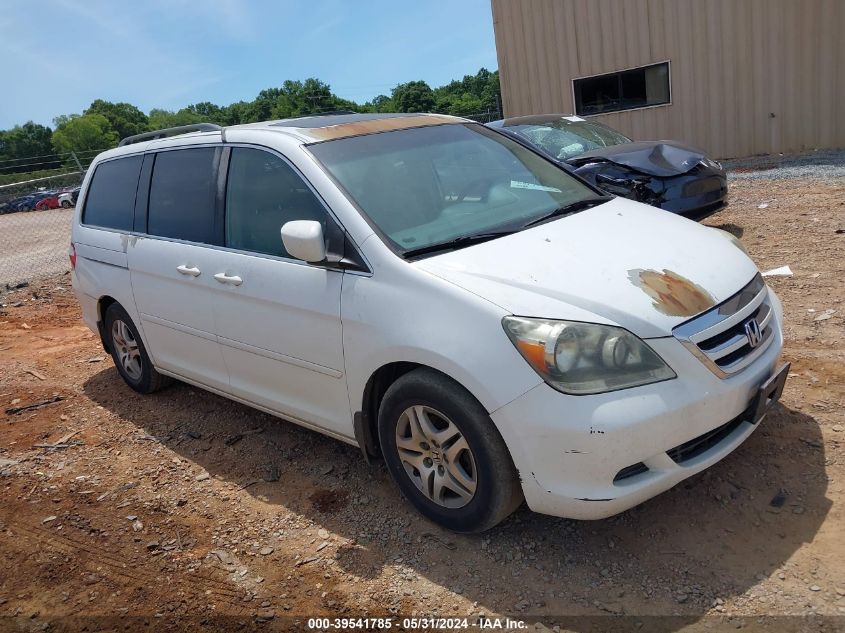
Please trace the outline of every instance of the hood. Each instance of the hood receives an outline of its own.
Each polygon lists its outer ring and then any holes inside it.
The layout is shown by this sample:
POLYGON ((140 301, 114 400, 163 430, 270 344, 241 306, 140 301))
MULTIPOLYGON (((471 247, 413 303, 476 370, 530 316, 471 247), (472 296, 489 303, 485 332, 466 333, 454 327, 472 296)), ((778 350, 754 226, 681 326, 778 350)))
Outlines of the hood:
POLYGON ((596 149, 581 154, 568 160, 569 164, 579 166, 597 159, 602 160, 633 169, 645 174, 661 177, 668 177, 680 175, 689 171, 705 158, 705 154, 700 150, 683 144, 670 141, 646 141, 628 143, 596 149))
POLYGON ((508 236, 415 262, 415 266, 493 302, 511 314, 530 317, 563 319, 621 325, 644 339, 670 335, 674 327, 736 293, 758 273, 752 261, 723 234, 689 220, 620 197, 591 209, 508 236))

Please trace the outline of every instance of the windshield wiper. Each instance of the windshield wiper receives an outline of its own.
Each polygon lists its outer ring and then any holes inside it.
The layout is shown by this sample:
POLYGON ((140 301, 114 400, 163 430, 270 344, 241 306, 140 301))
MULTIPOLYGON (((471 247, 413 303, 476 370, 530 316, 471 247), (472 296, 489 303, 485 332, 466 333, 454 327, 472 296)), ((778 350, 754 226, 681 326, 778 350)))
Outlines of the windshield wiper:
POLYGON ((414 249, 410 249, 403 252, 402 256, 406 259, 416 256, 436 252, 454 250, 475 244, 480 243, 518 232, 519 229, 505 229, 507 230, 492 231, 462 236, 449 240, 432 244, 414 249))
POLYGON ((522 226, 521 228, 528 228, 542 223, 555 218, 571 214, 599 205, 612 199, 610 196, 603 196, 584 199, 565 205, 537 218, 533 219, 522 226))

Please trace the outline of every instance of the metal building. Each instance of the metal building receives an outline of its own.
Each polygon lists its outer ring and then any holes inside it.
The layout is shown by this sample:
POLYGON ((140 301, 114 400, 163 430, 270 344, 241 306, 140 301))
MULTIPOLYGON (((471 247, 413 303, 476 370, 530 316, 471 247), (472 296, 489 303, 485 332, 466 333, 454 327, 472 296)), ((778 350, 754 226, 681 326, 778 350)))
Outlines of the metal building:
POLYGON ((681 140, 705 149, 710 155, 722 158, 845 146, 845 0, 491 0, 505 116, 559 112, 592 116, 638 140, 667 139, 681 140))

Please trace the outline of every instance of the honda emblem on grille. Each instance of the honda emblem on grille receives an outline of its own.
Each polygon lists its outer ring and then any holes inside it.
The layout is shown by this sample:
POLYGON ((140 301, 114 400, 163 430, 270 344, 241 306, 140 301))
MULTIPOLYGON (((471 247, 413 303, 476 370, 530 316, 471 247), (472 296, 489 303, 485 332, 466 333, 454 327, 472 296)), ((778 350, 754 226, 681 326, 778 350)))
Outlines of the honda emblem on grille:
POLYGON ((744 328, 750 347, 755 348, 762 342, 762 333, 759 324, 756 319, 751 319, 745 324, 744 328))

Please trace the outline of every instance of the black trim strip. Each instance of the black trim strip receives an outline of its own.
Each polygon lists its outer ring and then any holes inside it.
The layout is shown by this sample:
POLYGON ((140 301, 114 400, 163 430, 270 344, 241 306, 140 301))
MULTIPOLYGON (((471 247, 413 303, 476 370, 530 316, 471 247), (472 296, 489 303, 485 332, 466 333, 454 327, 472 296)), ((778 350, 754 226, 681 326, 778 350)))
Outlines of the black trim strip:
POLYGON ((133 224, 133 231, 146 233, 147 229, 148 213, 148 203, 152 171, 155 158, 155 154, 145 154, 143 160, 140 172, 135 201, 133 224))
POLYGON ((228 174, 231 155, 232 153, 231 147, 226 146, 216 155, 216 166, 217 174, 216 181, 215 204, 214 222, 213 231, 213 238, 219 246, 226 247, 225 224, 225 212, 228 174))

